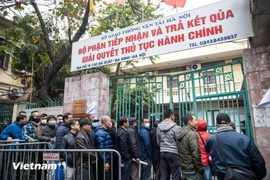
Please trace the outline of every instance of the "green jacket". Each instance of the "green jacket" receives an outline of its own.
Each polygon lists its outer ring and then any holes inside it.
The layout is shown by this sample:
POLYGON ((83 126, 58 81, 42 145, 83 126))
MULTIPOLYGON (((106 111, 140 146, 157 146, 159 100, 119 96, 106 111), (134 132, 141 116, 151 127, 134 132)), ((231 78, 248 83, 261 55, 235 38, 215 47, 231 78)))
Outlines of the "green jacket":
POLYGON ((186 126, 182 128, 182 130, 176 133, 176 139, 179 153, 180 157, 181 170, 187 172, 194 172, 192 171, 198 172, 202 174, 204 172, 203 167, 201 160, 201 156, 199 144, 196 132, 191 126, 186 126))

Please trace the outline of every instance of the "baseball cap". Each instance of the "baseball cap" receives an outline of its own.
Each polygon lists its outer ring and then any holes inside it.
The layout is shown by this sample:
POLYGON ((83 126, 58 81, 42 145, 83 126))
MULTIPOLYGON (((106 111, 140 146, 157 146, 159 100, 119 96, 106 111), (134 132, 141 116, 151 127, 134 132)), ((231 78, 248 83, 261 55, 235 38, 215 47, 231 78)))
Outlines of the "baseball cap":
POLYGON ((133 124, 133 123, 138 121, 135 117, 131 117, 130 119, 129 117, 129 123, 132 124, 133 124))
POLYGON ((219 113, 216 118, 216 123, 221 124, 227 124, 231 122, 229 115, 225 113, 219 113))
POLYGON ((96 117, 92 117, 91 120, 91 122, 98 121, 100 120, 96 117))

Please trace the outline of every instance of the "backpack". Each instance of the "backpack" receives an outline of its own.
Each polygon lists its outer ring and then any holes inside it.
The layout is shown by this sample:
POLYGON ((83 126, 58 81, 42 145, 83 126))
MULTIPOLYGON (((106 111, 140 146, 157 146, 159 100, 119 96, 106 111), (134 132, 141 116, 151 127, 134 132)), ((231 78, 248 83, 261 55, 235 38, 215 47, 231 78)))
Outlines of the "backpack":
POLYGON ((229 165, 226 170, 226 172, 224 180, 243 180, 241 179, 246 180, 256 180, 256 176, 255 173, 247 169, 237 165, 229 165))
POLYGON ((256 180, 256 174, 252 171, 243 167, 242 167, 238 165, 228 165, 226 159, 225 155, 221 147, 221 143, 219 137, 218 138, 218 133, 216 133, 216 138, 218 147, 223 160, 226 167, 226 171, 225 175, 224 180, 256 180))

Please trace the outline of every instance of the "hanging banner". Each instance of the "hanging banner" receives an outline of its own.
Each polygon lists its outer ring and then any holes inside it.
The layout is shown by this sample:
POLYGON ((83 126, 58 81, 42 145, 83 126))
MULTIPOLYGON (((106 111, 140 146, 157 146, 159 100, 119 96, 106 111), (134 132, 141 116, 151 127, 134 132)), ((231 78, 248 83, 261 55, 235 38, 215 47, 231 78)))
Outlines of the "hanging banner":
POLYGON ((75 71, 85 69, 127 61, 139 58, 143 58, 151 56, 158 55, 189 49, 221 43, 252 36, 253 34, 250 16, 248 4, 248 0, 225 0, 220 2, 182 13, 167 17, 162 18, 121 29, 116 31, 73 43, 72 54, 71 71, 75 71))

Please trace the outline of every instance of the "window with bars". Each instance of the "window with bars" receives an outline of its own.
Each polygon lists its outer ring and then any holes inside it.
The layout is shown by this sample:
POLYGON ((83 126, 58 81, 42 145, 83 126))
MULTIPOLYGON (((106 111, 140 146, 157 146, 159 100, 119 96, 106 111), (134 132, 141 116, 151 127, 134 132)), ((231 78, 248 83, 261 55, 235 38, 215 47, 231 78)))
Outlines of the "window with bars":
MULTIPOLYGON (((9 56, 3 53, 4 54, 0 54, 0 68, 5 69, 3 70, 8 70, 9 62, 9 56)), ((6 45, 6 41, 5 39, 0 37, 0 46, 4 46, 6 45)))
MULTIPOLYGON (((178 86, 178 78, 177 77, 173 77, 172 80, 172 87, 171 88, 177 88, 178 86)), ((169 77, 167 77, 167 88, 170 88, 170 85, 169 77)))
POLYGON ((215 84, 216 83, 216 79, 215 76, 214 71, 208 71, 205 77, 204 78, 204 84, 215 84))
POLYGON ((9 62, 9 57, 6 55, 0 55, 0 68, 5 69, 3 70, 8 70, 9 62))

